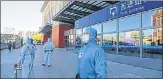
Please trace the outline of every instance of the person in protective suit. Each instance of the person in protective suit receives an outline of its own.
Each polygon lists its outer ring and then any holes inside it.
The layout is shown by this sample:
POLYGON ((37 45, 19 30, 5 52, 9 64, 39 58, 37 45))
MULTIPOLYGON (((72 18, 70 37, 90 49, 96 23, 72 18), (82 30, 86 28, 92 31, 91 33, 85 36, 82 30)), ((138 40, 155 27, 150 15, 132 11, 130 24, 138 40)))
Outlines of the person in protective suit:
POLYGON ((43 47, 45 51, 44 60, 43 64, 41 65, 46 66, 47 63, 49 68, 51 65, 51 60, 52 54, 54 47, 53 43, 52 43, 50 38, 47 39, 49 40, 45 43, 43 47))
POLYGON ((34 47, 32 45, 29 37, 27 37, 25 44, 22 49, 21 52, 18 62, 18 64, 15 64, 14 67, 18 67, 16 66, 21 65, 22 67, 22 78, 29 78, 32 76, 30 76, 32 71, 31 71, 32 57, 32 52, 30 51, 35 50, 31 47, 34 47))
POLYGON ((97 33, 96 29, 92 28, 87 28, 86 30, 86 34, 82 35, 85 37, 82 38, 82 42, 87 44, 83 46, 80 50, 78 54, 78 58, 77 67, 76 79, 85 78, 106 78, 107 76, 107 71, 106 60, 105 53, 103 49, 97 45, 97 40, 96 42, 97 37, 97 33))
POLYGON ((11 53, 12 44, 11 40, 8 44, 8 48, 11 53))
POLYGON ((33 67, 35 56, 35 51, 37 50, 36 46, 33 42, 33 39, 31 39, 32 49, 34 49, 30 52, 32 52, 32 59, 31 70, 33 67))

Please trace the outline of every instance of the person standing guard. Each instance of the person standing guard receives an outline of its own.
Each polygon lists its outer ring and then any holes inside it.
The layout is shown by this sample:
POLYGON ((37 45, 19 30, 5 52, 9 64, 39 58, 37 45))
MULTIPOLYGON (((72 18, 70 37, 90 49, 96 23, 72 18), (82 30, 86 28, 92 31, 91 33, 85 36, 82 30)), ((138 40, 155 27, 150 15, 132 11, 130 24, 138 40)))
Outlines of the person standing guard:
POLYGON ((106 60, 106 56, 104 51, 101 47, 97 45, 97 40, 96 42, 97 37, 97 33, 96 29, 92 28, 88 28, 86 29, 86 33, 84 36, 83 34, 84 38, 82 38, 83 42, 87 45, 84 45, 80 50, 78 56, 77 68, 76 79, 83 78, 106 78, 107 76, 107 71, 106 60))

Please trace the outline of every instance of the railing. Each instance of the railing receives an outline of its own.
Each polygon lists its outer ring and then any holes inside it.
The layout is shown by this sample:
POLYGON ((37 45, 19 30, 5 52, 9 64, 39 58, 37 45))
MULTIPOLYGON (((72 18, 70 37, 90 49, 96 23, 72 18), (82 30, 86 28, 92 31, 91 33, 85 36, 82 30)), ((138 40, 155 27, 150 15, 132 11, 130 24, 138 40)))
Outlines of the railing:
POLYGON ((0 44, 0 50, 2 50, 8 48, 7 44, 0 44))
POLYGON ((15 44, 12 44, 13 49, 14 48, 18 48, 21 47, 21 41, 22 43, 21 38, 22 37, 17 36, 19 35, 7 34, 0 34, 1 38, 1 42, 0 49, 1 50, 8 48, 8 46, 6 42, 13 41, 11 42, 15 42, 15 44))

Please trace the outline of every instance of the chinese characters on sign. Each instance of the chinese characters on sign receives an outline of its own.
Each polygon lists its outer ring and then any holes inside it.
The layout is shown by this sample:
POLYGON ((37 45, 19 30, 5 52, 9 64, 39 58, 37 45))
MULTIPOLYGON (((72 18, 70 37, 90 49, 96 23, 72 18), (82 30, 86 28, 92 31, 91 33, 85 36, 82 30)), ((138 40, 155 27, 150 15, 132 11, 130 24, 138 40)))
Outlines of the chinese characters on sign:
POLYGON ((102 10, 100 11, 102 12, 97 11, 99 12, 94 12, 92 17, 92 15, 89 15, 80 19, 76 21, 75 22, 75 26, 79 28, 90 25, 100 22, 102 22, 108 20, 114 19, 126 16, 133 14, 139 13, 145 11, 153 9, 162 7, 163 2, 161 1, 123 1, 119 2, 110 6, 107 7, 102 10), (94 16, 105 16, 103 17, 98 17, 98 18, 94 16))
POLYGON ((109 13, 110 17, 111 18, 109 19, 114 18, 125 16, 130 14, 135 13, 139 11, 143 11, 145 9, 143 5, 141 5, 147 1, 123 1, 118 4, 116 4, 110 7, 109 11, 110 15, 109 13))
POLYGON ((129 14, 136 13, 138 11, 144 10, 145 9, 143 5, 142 4, 147 1, 125 1, 121 3, 120 6, 120 10, 119 14, 120 12, 119 16, 124 16, 129 14))

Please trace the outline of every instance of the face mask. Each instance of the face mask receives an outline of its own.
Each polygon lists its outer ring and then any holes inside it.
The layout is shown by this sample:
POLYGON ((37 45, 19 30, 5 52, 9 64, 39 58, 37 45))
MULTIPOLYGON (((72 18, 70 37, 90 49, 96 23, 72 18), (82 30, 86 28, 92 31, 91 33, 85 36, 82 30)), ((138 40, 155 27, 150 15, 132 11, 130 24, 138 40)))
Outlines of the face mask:
POLYGON ((87 43, 89 39, 89 35, 87 34, 85 35, 83 35, 82 39, 83 43, 87 43))

